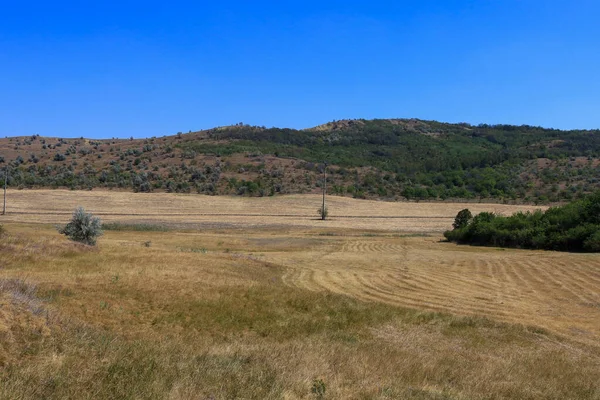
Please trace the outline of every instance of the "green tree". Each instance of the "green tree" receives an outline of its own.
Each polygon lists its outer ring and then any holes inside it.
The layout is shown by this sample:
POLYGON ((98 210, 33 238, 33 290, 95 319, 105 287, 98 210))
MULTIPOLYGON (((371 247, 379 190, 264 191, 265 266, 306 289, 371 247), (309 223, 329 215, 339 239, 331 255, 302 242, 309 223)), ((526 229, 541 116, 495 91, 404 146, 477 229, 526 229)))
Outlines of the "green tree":
POLYGON ((460 211, 459 211, 454 221, 453 226, 454 229, 460 229, 466 227, 472 219, 473 218, 472 214, 469 209, 464 209, 460 211))

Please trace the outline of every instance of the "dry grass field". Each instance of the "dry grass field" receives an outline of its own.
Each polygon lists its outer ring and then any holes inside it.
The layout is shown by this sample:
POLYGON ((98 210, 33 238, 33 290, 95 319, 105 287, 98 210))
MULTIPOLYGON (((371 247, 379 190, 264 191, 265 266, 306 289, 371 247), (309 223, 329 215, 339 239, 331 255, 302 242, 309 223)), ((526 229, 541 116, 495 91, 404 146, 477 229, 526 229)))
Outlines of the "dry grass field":
POLYGON ((258 227, 339 229, 370 230, 404 232, 440 232, 449 229, 458 211, 467 207, 474 212, 491 211, 504 214, 535 209, 537 207, 478 203, 400 203, 362 200, 329 196, 327 202, 330 217, 326 224, 319 220, 317 211, 321 204, 321 195, 296 195, 256 198, 196 195, 192 194, 142 193, 103 191, 33 190, 14 190, 8 192, 8 215, 3 217, 3 221, 46 223, 61 223, 68 219, 75 207, 82 206, 105 221, 148 223, 156 222, 180 228, 254 228, 258 227))
POLYGON ((54 191, 9 191, 9 214, 0 218, 6 232, 0 239, 0 398, 39 399, 121 398, 214 399, 246 398, 269 399, 491 399, 600 399, 600 259, 597 255, 468 247, 441 242, 441 231, 449 228, 457 211, 463 208, 509 213, 528 208, 490 204, 388 203, 330 197, 331 221, 316 220, 319 196, 297 196, 251 199, 184 195, 54 191), (56 232, 52 224, 66 223, 77 204, 114 223, 94 248, 70 242, 56 232))

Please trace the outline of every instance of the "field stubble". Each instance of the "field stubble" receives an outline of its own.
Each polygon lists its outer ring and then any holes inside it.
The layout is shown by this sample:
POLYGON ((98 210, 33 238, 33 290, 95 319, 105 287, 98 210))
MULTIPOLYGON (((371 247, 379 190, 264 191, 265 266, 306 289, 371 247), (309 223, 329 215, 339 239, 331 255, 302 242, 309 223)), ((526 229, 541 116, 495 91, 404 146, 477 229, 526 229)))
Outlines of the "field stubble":
MULTIPOLYGON (((58 223, 68 220, 72 207, 81 204, 113 221, 170 224, 184 217, 160 216, 160 210, 178 210, 178 201, 189 202, 188 196, 151 195, 142 203, 130 199, 131 194, 36 191, 18 206, 38 213, 11 214, 0 247, 0 398, 316 398, 323 382, 326 398, 413 398, 417 399, 488 398, 600 398, 597 372, 600 368, 600 260, 596 255, 473 248, 438 242, 442 236, 424 222, 419 229, 402 229, 404 220, 388 221, 365 217, 362 228, 353 226, 354 218, 323 222, 300 217, 272 221, 274 217, 231 217, 236 229, 176 230, 164 231, 107 230, 96 249, 68 242, 50 227, 31 222, 58 223), (139 215, 127 218, 115 212, 121 207, 139 215)), ((394 206, 419 216, 453 213, 465 205, 393 204, 335 199, 358 215, 380 215, 394 206)), ((251 214, 265 208, 259 200, 201 197, 197 205, 210 201, 211 211, 251 214)), ((272 200, 281 212, 301 207, 311 216, 313 197, 294 196, 272 200)), ((221 223, 221 216, 199 221, 192 216, 192 223, 221 223)))
POLYGON ((156 223, 167 224, 179 228, 242 228, 265 227, 298 228, 318 228, 364 230, 380 230, 404 232, 439 232, 450 228, 456 214, 463 208, 469 208, 475 213, 482 211, 493 211, 499 213, 509 213, 534 209, 536 207, 478 203, 410 203, 358 200, 350 198, 329 196, 327 202, 330 217, 326 224, 318 218, 317 211, 321 204, 321 195, 296 195, 253 198, 160 193, 137 193, 109 191, 27 190, 9 190, 8 215, 3 217, 3 221, 44 223, 59 223, 64 221, 78 205, 107 221, 156 223))

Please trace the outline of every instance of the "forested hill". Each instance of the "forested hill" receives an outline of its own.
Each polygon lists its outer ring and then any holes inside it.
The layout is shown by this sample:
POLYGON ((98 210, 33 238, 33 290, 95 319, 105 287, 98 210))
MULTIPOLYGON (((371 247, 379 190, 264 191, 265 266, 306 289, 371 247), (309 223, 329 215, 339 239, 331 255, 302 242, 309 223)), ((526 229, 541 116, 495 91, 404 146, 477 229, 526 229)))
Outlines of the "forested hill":
POLYGON ((241 124, 196 132, 144 139, 114 139, 100 140, 48 138, 36 136, 0 139, 0 166, 10 165, 9 185, 15 187, 119 188, 137 191, 162 191, 257 196, 318 191, 322 184, 322 161, 328 162, 328 190, 331 194, 392 199, 465 199, 494 198, 500 200, 541 202, 569 200, 600 188, 600 131, 566 131, 529 126, 452 124, 412 119, 387 120, 347 120, 331 122, 311 129, 301 130, 258 127, 241 124))

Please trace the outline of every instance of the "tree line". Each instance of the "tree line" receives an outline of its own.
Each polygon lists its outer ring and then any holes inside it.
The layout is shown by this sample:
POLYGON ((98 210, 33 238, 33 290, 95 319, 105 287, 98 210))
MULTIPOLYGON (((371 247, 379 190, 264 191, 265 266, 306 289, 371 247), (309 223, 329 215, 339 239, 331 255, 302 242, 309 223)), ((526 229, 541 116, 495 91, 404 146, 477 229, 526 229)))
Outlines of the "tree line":
POLYGON ((460 211, 456 217, 453 225, 454 229, 445 232, 444 236, 450 241, 462 244, 507 247, 529 249, 539 249, 580 252, 600 252, 600 190, 579 200, 573 201, 563 206, 551 207, 544 212, 540 210, 532 212, 519 212, 509 216, 502 216, 487 212, 483 212, 473 217, 468 209, 460 211))

